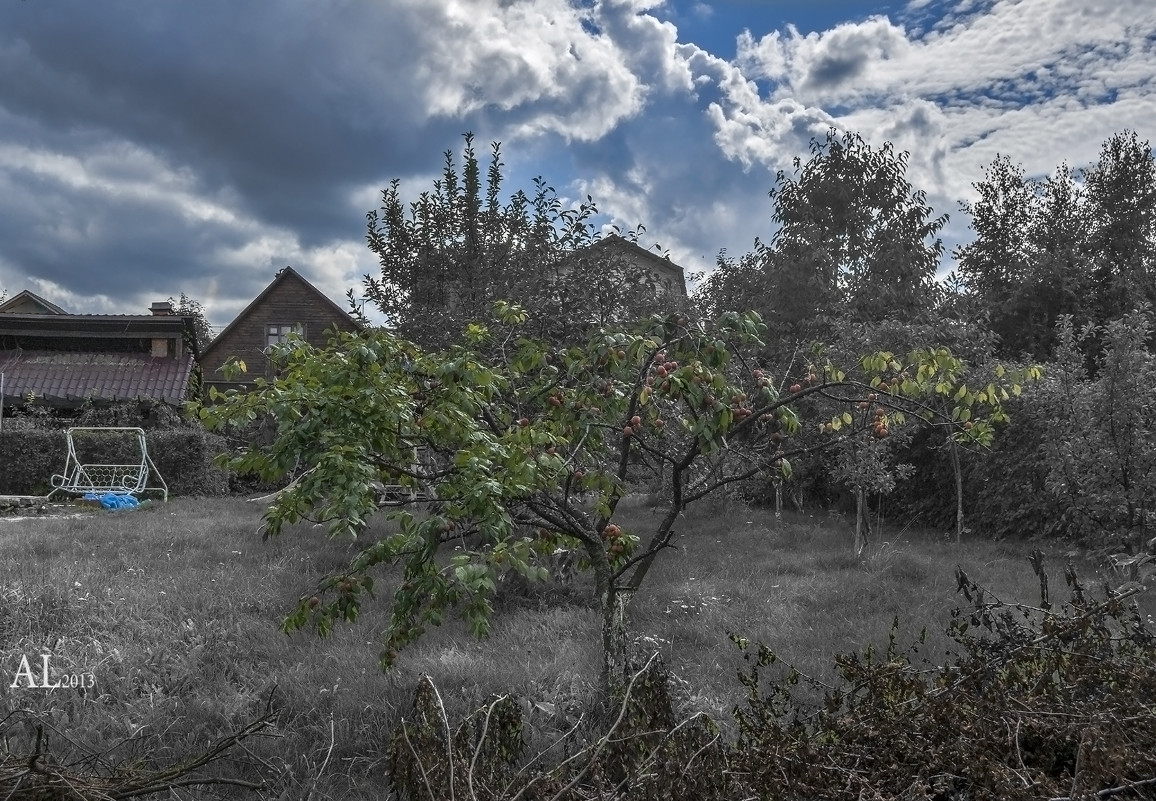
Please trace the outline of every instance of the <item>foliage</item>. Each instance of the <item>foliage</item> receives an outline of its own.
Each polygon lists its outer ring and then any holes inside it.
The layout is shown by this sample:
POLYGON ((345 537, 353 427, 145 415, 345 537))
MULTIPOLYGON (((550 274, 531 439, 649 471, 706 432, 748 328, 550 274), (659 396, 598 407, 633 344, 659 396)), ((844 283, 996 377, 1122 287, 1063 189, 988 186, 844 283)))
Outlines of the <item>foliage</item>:
POLYGON ((203 353, 214 338, 214 333, 203 307, 199 301, 188 296, 182 292, 179 300, 169 297, 169 303, 172 304, 174 315, 192 317, 195 335, 195 348, 197 353, 203 353))
POLYGON ((63 430, 14 429, 8 424, 0 435, 0 494, 13 495, 45 495, 52 489, 50 481, 52 475, 61 471, 65 464, 67 453, 66 439, 63 430))
POLYGON ((914 190, 906 179, 907 153, 895 153, 890 143, 874 149, 858 135, 830 130, 824 139, 812 139, 810 159, 795 159, 793 175, 781 170, 771 194, 776 231, 768 243, 755 242, 755 252, 736 261, 723 256, 702 293, 708 306, 717 310, 755 308, 765 317, 772 332, 791 341, 828 338, 822 318, 843 317, 858 321, 915 318, 932 307, 935 295, 933 279, 943 248, 936 235, 946 223, 946 217, 934 217, 922 191, 914 190))
POLYGON ((331 577, 288 616, 286 630, 312 625, 325 635, 337 620, 356 621, 363 599, 374 592, 373 568, 394 563, 402 568, 382 655, 383 666, 393 665, 400 650, 456 608, 479 637, 488 631, 494 588, 509 570, 540 580, 557 548, 573 549, 595 578, 595 596, 603 617, 604 681, 624 676, 625 607, 659 553, 673 544, 683 510, 729 484, 771 471, 790 472, 790 457, 844 441, 920 414, 971 442, 988 443, 1008 389, 956 386, 960 363, 945 349, 914 352, 904 360, 888 352, 865 356, 850 375, 829 362, 813 366, 782 392, 749 356, 761 346, 762 326, 756 315, 725 314, 707 328, 678 315, 652 318, 632 333, 600 331, 583 347, 564 348, 524 336, 525 310, 499 302, 494 326, 470 325, 466 338, 493 355, 490 362, 465 344, 432 354, 384 329, 337 336, 322 350, 296 339, 276 350, 282 374, 272 383, 257 379, 255 393, 226 393, 223 403, 200 411, 207 424, 220 426, 269 416, 276 429, 271 445, 252 447, 231 461, 233 468, 271 480, 300 470, 296 481, 277 497, 266 516, 270 536, 302 518, 326 524, 332 535, 357 537, 377 509, 379 485, 402 485, 429 501, 422 515, 403 497, 391 514, 398 532, 364 546, 345 572, 331 577), (651 531, 631 530, 615 521, 618 504, 627 492, 632 463, 644 458, 669 476, 651 531), (795 408, 810 395, 845 408, 867 407, 859 417, 843 410, 821 425, 826 435, 816 443, 792 445, 801 425, 795 408), (951 396, 958 405, 942 420, 920 398, 935 394, 951 396))
MULTIPOLYGON (((623 699, 588 744, 562 751, 570 755, 551 765, 543 761, 546 751, 524 758, 520 708, 505 696, 472 713, 453 734, 438 692, 427 676, 419 682, 412 722, 404 723, 391 742, 391 776, 399 799, 439 798, 668 799, 796 798, 1017 799, 1145 796, 1156 783, 1156 724, 1152 692, 1156 676, 1156 638, 1130 599, 1139 588, 1105 589, 1102 600, 1093 600, 1069 565, 1064 573, 1072 598, 1058 609, 1052 605, 1043 553, 1035 551, 1030 558, 1041 590, 1038 606, 1004 602, 957 569, 957 585, 968 606, 953 611, 949 632, 958 650, 940 665, 920 659, 927 632, 905 652, 897 646, 899 619, 894 620, 886 650, 836 655, 837 680, 830 684, 787 665, 768 647, 731 634, 746 663, 737 676, 746 691, 746 703, 734 708, 738 739, 723 738, 713 721, 700 713, 678 719, 662 686, 667 679, 653 657, 632 675, 623 699), (820 693, 818 705, 800 699, 800 689, 820 693)), ((570 744, 574 729, 548 750, 570 744)))
POLYGON ((509 797, 505 793, 514 774, 514 767, 523 750, 521 713, 515 700, 508 695, 495 698, 461 722, 455 731, 451 732, 446 710, 436 686, 428 676, 421 676, 414 698, 410 720, 403 719, 398 730, 391 739, 388 750, 389 774, 394 792, 401 798, 444 798, 463 797, 497 799, 509 797))
MULTIPOLYGON (((500 299, 514 301, 531 311, 536 333, 558 341, 581 341, 590 326, 622 325, 681 301, 642 265, 612 249, 593 246, 606 242, 594 228, 597 206, 591 198, 570 207, 542 178, 535 179, 533 192, 517 191, 503 202, 505 178, 499 144, 494 142, 484 185, 471 134, 466 134, 460 173, 453 152, 446 151, 442 177, 408 206, 403 202, 400 182, 396 180, 382 192, 381 209, 367 213, 369 247, 380 260, 380 275, 364 277, 365 297, 381 311, 393 328, 407 338, 428 347, 442 347, 458 340, 461 320, 485 319, 493 302, 500 299)), ((642 227, 625 235, 627 243, 634 243, 642 227)))
MULTIPOLYGON (((1061 529, 1066 507, 1063 501, 1047 491, 1047 479, 1051 466, 1044 446, 1055 434, 1047 401, 1048 383, 1042 382, 1033 391, 1012 399, 1006 406, 1012 421, 988 450, 961 453, 961 461, 965 497, 971 500, 968 505, 968 529, 992 539, 1053 537, 1061 529)), ((938 491, 946 493, 951 476, 943 475, 943 482, 937 485, 933 477, 925 472, 917 476, 906 490, 907 497, 932 496, 938 491)), ((929 498, 924 504, 912 507, 925 512, 918 520, 920 524, 949 526, 951 517, 936 509, 941 508, 929 498)))
MULTIPOLYGON (((847 441, 838 451, 836 464, 831 476, 851 487, 856 499, 856 515, 854 548, 856 555, 861 555, 870 538, 870 523, 867 503, 870 498, 890 495, 898 481, 909 477, 915 471, 910 463, 897 463, 894 452, 897 446, 897 438, 878 436, 847 441)), ((912 432, 908 430, 904 439, 909 439, 912 432)))
POLYGON ((1054 377, 1046 397, 1051 417, 1052 435, 1044 442, 1049 464, 1048 490, 1067 507, 1070 531, 1098 544, 1124 544, 1143 551, 1150 536, 1148 526, 1148 503, 1156 489, 1156 452, 1152 451, 1156 430, 1156 403, 1152 402, 1156 385, 1156 359, 1146 347, 1153 327, 1147 309, 1114 321, 1104 327, 1086 326, 1077 331, 1069 317, 1060 320, 1054 377), (1084 345, 1089 339, 1102 344, 1095 363, 1096 377, 1090 378, 1085 368, 1084 345))
POLYGON ((1098 161, 1085 175, 1089 208, 1089 248, 1095 259, 1091 277, 1095 312, 1094 321, 1102 325, 1138 308, 1141 303, 1156 304, 1156 279, 1153 272, 1156 261, 1156 159, 1148 142, 1140 140, 1135 132, 1126 130, 1112 136, 1103 144, 1098 161))
MULTIPOLYGON (((963 207, 970 216, 976 239, 956 250, 957 272, 971 295, 972 312, 985 314, 999 339, 1002 356, 1015 357, 1025 352, 1035 359, 1049 359, 1056 344, 1056 323, 1067 314, 1079 324, 1092 323, 1102 325, 1138 308, 1138 304, 1156 302, 1156 287, 1151 276, 1156 250, 1156 166, 1149 143, 1140 141, 1133 131, 1115 134, 1103 145, 1098 162, 1086 171, 1075 173, 1064 164, 1043 180, 1026 178, 1023 168, 1002 155, 990 165, 983 180, 974 185, 980 199, 963 207)), ((1098 346, 1088 341, 1089 353, 1098 346)))
MULTIPOLYGON (((951 468, 951 480, 919 495, 922 505, 946 504, 950 498, 955 500, 953 511, 957 542, 962 536, 964 525, 964 494, 962 462, 965 452, 980 453, 967 439, 937 433, 933 430, 908 430, 897 431, 900 436, 887 438, 885 446, 876 445, 844 448, 837 463, 829 469, 833 478, 845 481, 855 489, 857 510, 856 550, 864 545, 857 530, 866 522, 865 507, 871 495, 889 495, 900 485, 910 494, 913 482, 935 482, 940 463, 947 462, 951 468), (919 447, 914 451, 912 445, 917 439, 919 447)), ((923 322, 887 320, 871 324, 842 324, 832 351, 842 355, 861 350, 910 352, 921 347, 932 349, 947 346, 952 354, 966 360, 944 375, 947 382, 960 387, 977 386, 1002 399, 1015 391, 1015 387, 1037 379, 1041 373, 1037 367, 1011 369, 990 360, 993 344, 991 333, 983 327, 940 313, 926 315, 923 322)), ((942 419, 950 419, 956 413, 966 430, 973 426, 958 404, 955 394, 937 391, 921 399, 942 419)), ((992 439, 985 435, 984 445, 990 448, 992 439)))
POLYGON ((841 798, 878 797, 1002 799, 1123 795, 1156 782, 1156 720, 1151 689, 1156 678, 1156 638, 1128 599, 1137 589, 1106 590, 1103 600, 1092 601, 1070 565, 1065 572, 1072 599, 1058 610, 1052 606, 1041 552, 1031 558, 1042 588, 1039 607, 1008 603, 993 597, 958 570, 958 586, 972 608, 956 612, 950 630, 960 650, 949 663, 927 669, 912 661, 920 643, 905 654, 896 647, 894 630, 887 652, 878 656, 873 648, 836 658, 840 682, 831 686, 789 668, 767 690, 761 672, 779 662, 772 650, 735 638, 750 664, 740 678, 750 691, 747 707, 737 711, 741 735, 732 769, 744 775, 754 791, 763 798, 841 798), (792 699, 800 681, 821 687, 825 701, 816 709, 800 708, 792 699))

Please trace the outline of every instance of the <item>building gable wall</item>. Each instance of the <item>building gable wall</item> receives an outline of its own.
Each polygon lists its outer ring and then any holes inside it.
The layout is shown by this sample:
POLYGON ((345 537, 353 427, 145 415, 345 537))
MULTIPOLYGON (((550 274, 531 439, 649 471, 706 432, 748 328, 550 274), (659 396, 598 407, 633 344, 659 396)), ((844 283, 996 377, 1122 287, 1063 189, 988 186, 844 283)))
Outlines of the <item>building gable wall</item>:
POLYGON ((327 332, 334 328, 349 332, 357 330, 356 322, 337 308, 315 288, 294 272, 279 277, 258 300, 249 306, 212 344, 201 361, 206 384, 229 384, 221 372, 223 365, 234 357, 246 362, 246 373, 237 380, 241 383, 250 383, 256 378, 270 376, 266 355, 268 325, 303 325, 305 341, 320 348, 328 342, 327 332))

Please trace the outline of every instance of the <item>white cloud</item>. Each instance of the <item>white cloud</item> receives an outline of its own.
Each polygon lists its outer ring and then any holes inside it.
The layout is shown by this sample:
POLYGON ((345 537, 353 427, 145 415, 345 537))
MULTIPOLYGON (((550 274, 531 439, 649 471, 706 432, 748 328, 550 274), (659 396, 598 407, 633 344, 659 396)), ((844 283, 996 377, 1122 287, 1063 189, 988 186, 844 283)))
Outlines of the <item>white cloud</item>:
MULTIPOLYGON (((1080 0, 994 0, 956 5, 950 16, 926 33, 911 32, 881 16, 804 36, 792 27, 760 37, 740 36, 736 62, 724 65, 707 53, 692 58, 698 76, 709 75, 724 97, 707 108, 721 152, 744 166, 784 167, 791 155, 805 153, 805 137, 827 124, 859 132, 876 145, 888 140, 912 154, 907 178, 926 191, 937 212, 954 214, 951 236, 961 237, 964 224, 955 202, 972 196, 972 184, 997 154, 1008 154, 1035 174, 1049 173, 1064 157, 1085 163, 1096 159, 1100 143, 1122 128, 1149 129, 1156 116, 1156 89, 1150 79, 1156 59, 1156 5, 1146 0, 1123 0, 1095 4, 1080 0)), ((912 2, 906 12, 923 12, 928 3, 912 2)))
POLYGON ((918 38, 885 18, 875 17, 859 23, 845 23, 825 32, 801 35, 793 28, 756 39, 748 33, 739 38, 738 65, 752 77, 775 81, 773 96, 791 95, 805 102, 852 103, 909 97, 992 91, 1014 95, 1021 87, 1035 85, 1047 91, 1064 90, 1097 69, 1103 82, 1126 85, 1145 80, 1151 72, 1152 43, 1144 36, 1156 29, 1156 6, 1145 0, 1126 0, 1094 5, 1082 0, 999 0, 982 12, 955 18, 952 23, 918 38))
POLYGON ((347 288, 360 286, 361 277, 375 266, 362 241, 335 242, 316 247, 303 247, 292 233, 287 231, 268 231, 235 248, 222 248, 213 254, 214 261, 222 265, 224 274, 244 275, 246 284, 254 288, 249 296, 241 295, 213 280, 205 281, 193 296, 202 301, 207 315, 214 324, 221 325, 230 321, 273 279, 277 271, 287 265, 291 266, 329 298, 343 308, 347 306, 345 298, 347 288))
POLYGON ((792 25, 784 35, 776 31, 757 41, 747 32, 739 37, 737 64, 753 78, 765 78, 784 84, 792 94, 805 102, 845 92, 847 86, 858 86, 869 81, 878 64, 895 59, 903 59, 911 46, 903 29, 882 17, 872 17, 864 22, 841 24, 826 32, 802 35, 792 25))
POLYGON ((207 222, 235 224, 238 219, 234 211, 219 201, 200 194, 193 173, 187 169, 174 167, 158 156, 131 142, 120 140, 106 142, 91 151, 67 154, 44 148, 0 143, 0 176, 21 173, 71 191, 82 191, 106 202, 135 202, 166 207, 192 223, 207 222))
POLYGON ((523 130, 552 132, 587 141, 603 135, 621 119, 637 113, 642 106, 644 86, 626 64, 624 54, 612 39, 593 30, 583 11, 562 0, 518 0, 510 3, 493 0, 408 0, 403 23, 407 36, 419 44, 412 50, 418 60, 406 74, 392 76, 396 80, 415 83, 429 116, 463 117, 488 110, 514 115, 523 130))

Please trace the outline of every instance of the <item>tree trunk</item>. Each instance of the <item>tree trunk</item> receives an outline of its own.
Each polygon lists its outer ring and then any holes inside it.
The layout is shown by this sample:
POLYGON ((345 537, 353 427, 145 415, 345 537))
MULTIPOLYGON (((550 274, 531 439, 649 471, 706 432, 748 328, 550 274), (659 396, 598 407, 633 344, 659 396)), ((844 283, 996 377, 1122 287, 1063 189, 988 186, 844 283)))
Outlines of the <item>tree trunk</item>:
POLYGON ((631 673, 629 661, 628 606, 632 592, 623 589, 613 590, 606 596, 606 603, 602 610, 603 675, 602 684, 603 702, 609 704, 621 697, 631 673))
POLYGON ((603 657, 600 680, 602 700, 607 709, 622 691, 629 676, 627 621, 627 606, 633 594, 632 590, 615 586, 612 566, 604 553, 588 547, 594 574, 596 595, 602 615, 602 647, 603 657))
POLYGON ((861 556, 868 542, 870 532, 869 513, 866 506, 866 490, 862 488, 856 488, 856 520, 854 542, 854 548, 856 556, 861 556))
POLYGON ((949 439, 949 446, 953 469, 955 483, 956 497, 956 543, 961 544, 964 519, 963 504, 963 489, 961 463, 958 451, 958 443, 953 439, 949 439))

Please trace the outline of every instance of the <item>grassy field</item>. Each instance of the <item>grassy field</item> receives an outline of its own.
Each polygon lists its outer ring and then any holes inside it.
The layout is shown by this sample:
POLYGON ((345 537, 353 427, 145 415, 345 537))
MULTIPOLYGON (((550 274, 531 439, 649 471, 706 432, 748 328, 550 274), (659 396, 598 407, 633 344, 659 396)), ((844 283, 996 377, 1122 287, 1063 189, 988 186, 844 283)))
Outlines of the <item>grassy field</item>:
MULTIPOLYGON (((378 602, 355 627, 343 627, 325 641, 304 632, 288 638, 276 629, 284 613, 326 573, 345 564, 354 551, 351 543, 328 541, 321 530, 303 525, 272 542, 259 537, 260 507, 240 499, 178 500, 146 510, 0 522, 0 697, 8 749, 27 749, 35 732, 26 713, 10 717, 14 710, 32 710, 54 738, 53 750, 66 760, 101 752, 108 763, 129 763, 138 758, 179 761, 261 714, 269 700, 277 712, 275 727, 246 743, 220 770, 252 778, 256 768, 273 781, 263 798, 382 798, 386 786, 385 743, 407 709, 419 674, 433 676, 453 719, 495 693, 515 692, 523 699, 532 743, 545 743, 591 707, 598 671, 598 621, 581 579, 546 598, 504 594, 490 639, 476 642, 456 623, 447 624, 404 653, 397 668, 385 675, 377 667, 377 637, 385 618, 378 602), (10 685, 24 655, 39 668, 40 653, 49 653, 54 674, 91 673, 94 687, 48 691, 10 685)), ((830 679, 833 654, 885 641, 894 616, 901 620, 900 642, 913 641, 925 626, 932 637, 920 655, 935 661, 947 645, 941 633, 954 605, 956 564, 1003 598, 1035 602, 1039 587, 1026 559, 1032 544, 975 542, 958 546, 922 532, 886 532, 862 560, 852 557, 848 524, 825 515, 776 520, 764 511, 715 507, 693 511, 681 524, 680 550, 665 553, 632 607, 632 625, 647 647, 660 652, 673 674, 676 698, 687 708, 707 711, 723 724, 743 694, 734 674, 741 661, 726 632, 765 642, 806 673, 830 679)), ((1062 600, 1062 552, 1050 556, 1054 600, 1062 600)), ((628 518, 643 524, 651 513, 641 500, 628 499, 628 518)), ((1156 608, 1150 592, 1139 598, 1150 615, 1156 608)), ((1097 566, 1083 564, 1080 572, 1089 578, 1097 566)))

